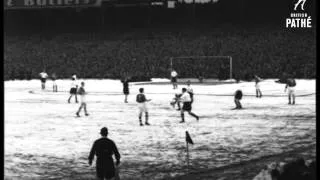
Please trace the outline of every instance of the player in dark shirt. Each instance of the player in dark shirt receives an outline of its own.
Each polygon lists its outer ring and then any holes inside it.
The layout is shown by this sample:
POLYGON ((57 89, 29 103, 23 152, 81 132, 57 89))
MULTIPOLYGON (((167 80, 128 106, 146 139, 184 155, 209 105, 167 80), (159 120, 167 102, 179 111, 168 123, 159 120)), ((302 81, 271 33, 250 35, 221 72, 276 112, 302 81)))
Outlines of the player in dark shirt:
POLYGON ((120 163, 120 155, 117 148, 115 143, 110 139, 107 138, 108 133, 108 129, 105 127, 101 129, 100 133, 102 137, 94 142, 94 143, 91 149, 89 157, 88 156, 89 161, 89 165, 91 165, 95 155, 97 156, 96 165, 97 176, 100 180, 109 179, 110 179, 116 176, 115 171, 114 161, 111 155, 115 155, 116 163, 117 167, 120 163))
POLYGON ((126 77, 125 79, 121 81, 123 84, 123 92, 125 96, 125 98, 124 102, 127 103, 128 103, 127 99, 129 94, 129 79, 126 77))
POLYGON ((234 101, 236 105, 236 108, 234 109, 242 109, 242 104, 241 106, 240 100, 241 100, 243 95, 241 90, 237 90, 235 93, 234 97, 234 101))
POLYGON ((140 88, 139 91, 140 92, 136 97, 136 102, 138 103, 139 113, 139 120, 140 126, 143 126, 142 119, 142 114, 145 113, 145 125, 150 125, 148 121, 149 117, 148 109, 147 104, 148 101, 151 101, 151 99, 147 99, 144 93, 144 88, 140 88))
POLYGON ((182 93, 176 93, 175 96, 170 103, 173 108, 175 108, 176 103, 178 107, 178 109, 176 110, 180 111, 181 110, 181 106, 179 100, 182 95, 182 93))

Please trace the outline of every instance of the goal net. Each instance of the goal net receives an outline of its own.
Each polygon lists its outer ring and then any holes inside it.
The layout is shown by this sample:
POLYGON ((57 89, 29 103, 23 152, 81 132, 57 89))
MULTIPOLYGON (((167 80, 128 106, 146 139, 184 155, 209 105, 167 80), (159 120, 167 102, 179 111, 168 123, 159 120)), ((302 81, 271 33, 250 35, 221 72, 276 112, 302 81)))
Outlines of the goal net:
POLYGON ((233 75, 232 68, 232 57, 230 56, 187 56, 183 57, 171 57, 170 60, 170 64, 171 70, 175 70, 178 74, 178 78, 181 79, 197 79, 201 82, 202 82, 209 79, 221 80, 232 79, 232 73, 233 75))

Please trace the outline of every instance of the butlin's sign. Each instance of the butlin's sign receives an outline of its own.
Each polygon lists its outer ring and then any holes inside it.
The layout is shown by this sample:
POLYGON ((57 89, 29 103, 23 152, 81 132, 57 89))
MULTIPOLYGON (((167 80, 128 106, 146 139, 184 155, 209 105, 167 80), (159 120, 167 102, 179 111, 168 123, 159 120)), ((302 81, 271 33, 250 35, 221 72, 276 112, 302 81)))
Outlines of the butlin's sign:
POLYGON ((101 6, 101 4, 102 0, 4 0, 4 5, 5 9, 14 9, 33 8, 53 8, 74 7, 84 7, 101 6))

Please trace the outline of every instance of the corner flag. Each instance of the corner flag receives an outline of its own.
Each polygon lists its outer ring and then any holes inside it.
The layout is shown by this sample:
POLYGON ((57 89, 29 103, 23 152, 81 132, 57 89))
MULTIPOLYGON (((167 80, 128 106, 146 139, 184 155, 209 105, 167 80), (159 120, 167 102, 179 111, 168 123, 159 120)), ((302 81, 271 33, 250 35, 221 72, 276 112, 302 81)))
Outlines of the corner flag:
POLYGON ((194 144, 187 130, 186 132, 186 142, 192 144, 194 144))

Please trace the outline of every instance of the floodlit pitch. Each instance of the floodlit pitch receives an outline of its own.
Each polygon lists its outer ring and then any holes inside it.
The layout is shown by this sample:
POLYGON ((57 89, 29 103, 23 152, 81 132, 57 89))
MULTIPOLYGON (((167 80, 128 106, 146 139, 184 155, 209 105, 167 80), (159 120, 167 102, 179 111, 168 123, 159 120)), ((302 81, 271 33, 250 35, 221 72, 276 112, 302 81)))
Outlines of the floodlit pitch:
MULTIPOLYGON (((193 89, 195 94, 194 99, 193 109, 200 117, 199 123, 192 117, 185 115, 186 123, 180 124, 180 113, 170 106, 175 91, 170 84, 146 84, 140 85, 132 83, 130 87, 130 93, 127 104, 123 102, 122 86, 120 81, 110 80, 85 80, 87 94, 87 106, 90 116, 77 118, 75 114, 79 105, 74 103, 67 103, 70 80, 56 80, 60 92, 54 93, 49 80, 46 91, 40 91, 40 83, 37 79, 30 81, 5 81, 5 177, 9 179, 95 179, 95 166, 88 166, 88 157, 91 146, 94 140, 100 137, 99 132, 100 128, 104 126, 109 127, 109 137, 115 141, 122 157, 120 168, 120 175, 122 179, 160 179, 186 173, 185 131, 189 132, 194 142, 189 148, 191 170, 198 170, 222 166, 267 155, 280 153, 316 143, 315 80, 297 80, 296 95, 296 105, 288 105, 286 93, 284 91, 285 84, 278 84, 271 80, 261 81, 261 90, 265 96, 256 99, 254 82, 244 82, 232 84, 208 85, 194 84, 193 89), (143 87, 148 98, 153 99, 149 104, 149 121, 152 126, 139 127, 138 112, 135 97, 140 87, 143 87), (242 89, 244 96, 242 102, 244 109, 240 110, 234 110, 233 93, 238 89, 242 89)), ((155 79, 156 82, 168 80, 155 79)), ((180 90, 185 86, 179 85, 180 90)))

